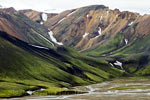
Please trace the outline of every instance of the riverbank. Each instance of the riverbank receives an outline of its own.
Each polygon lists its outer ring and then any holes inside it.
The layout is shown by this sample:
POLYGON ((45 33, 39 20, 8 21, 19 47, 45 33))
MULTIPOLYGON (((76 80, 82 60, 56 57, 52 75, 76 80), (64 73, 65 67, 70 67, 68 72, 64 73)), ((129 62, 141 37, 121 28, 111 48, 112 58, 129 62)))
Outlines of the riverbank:
POLYGON ((150 77, 127 77, 129 78, 124 77, 126 78, 122 78, 111 80, 113 81, 108 81, 97 84, 95 84, 87 86, 80 86, 74 87, 74 90, 79 91, 85 91, 89 93, 80 94, 64 95, 42 96, 30 96, 19 98, 14 98, 9 100, 13 100, 48 100, 149 100, 150 96, 150 77))

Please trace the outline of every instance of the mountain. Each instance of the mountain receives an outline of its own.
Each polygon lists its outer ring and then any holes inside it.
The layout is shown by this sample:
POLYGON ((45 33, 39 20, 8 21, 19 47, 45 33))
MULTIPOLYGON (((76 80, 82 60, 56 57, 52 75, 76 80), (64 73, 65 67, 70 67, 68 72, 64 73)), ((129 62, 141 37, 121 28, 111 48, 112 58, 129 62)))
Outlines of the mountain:
POLYGON ((75 91, 71 89, 72 86, 85 85, 91 84, 108 80, 112 78, 119 77, 127 74, 123 71, 119 70, 116 68, 111 68, 109 64, 106 60, 100 59, 99 60, 83 55, 76 51, 70 48, 58 45, 56 41, 50 34, 48 28, 28 18, 28 17, 12 8, 8 8, 6 9, 1 9, 0 12, 0 70, 0 98, 3 97, 7 98, 10 97, 15 97, 29 95, 31 94, 38 95, 63 94, 66 90, 67 93, 81 93, 75 91))
POLYGON ((120 12, 118 9, 112 10, 102 5, 92 5, 94 6, 89 6, 76 9, 63 12, 55 16, 44 24, 54 33, 54 36, 66 46, 73 47, 80 51, 83 51, 98 47, 102 46, 101 45, 106 43, 112 39, 117 35, 119 34, 123 34, 126 41, 130 42, 134 37, 139 36, 147 35, 150 31, 149 28, 150 30, 149 20, 150 16, 148 15, 141 16, 141 15, 137 13, 127 12, 129 11, 120 12))
POLYGON ((39 48, 31 45, 23 41, 11 36, 7 33, 3 32, 0 32, 0 61, 1 59, 0 66, 0 97, 12 97, 28 95, 27 91, 31 90, 35 90, 40 88, 44 88, 46 90, 42 91, 38 91, 33 94, 41 95, 58 94, 62 92, 63 91, 73 91, 69 89, 71 88, 73 86, 90 84, 104 81, 105 80, 109 80, 110 78, 122 76, 124 72, 119 70, 118 69, 109 67, 109 65, 107 61, 103 60, 98 60, 82 55, 75 51, 71 49, 63 47, 57 47, 55 50, 50 48, 39 48), (68 88, 68 89, 63 89, 65 88, 63 87, 68 88))
POLYGON ((129 73, 140 75, 150 75, 150 69, 149 71, 150 61, 149 53, 150 51, 150 45, 149 47, 150 41, 149 42, 150 34, 150 15, 143 15, 143 16, 137 13, 126 11, 121 12, 118 9, 112 10, 105 6, 101 5, 93 5, 91 6, 83 7, 71 10, 65 11, 57 15, 48 21, 47 21, 45 25, 52 31, 57 40, 61 42, 66 46, 76 48, 76 50, 80 51, 80 52, 92 57, 96 57, 97 59, 102 58, 106 60, 110 63, 111 66, 124 70, 129 73))
POLYGON ((44 24, 44 22, 51 19, 52 18, 58 14, 54 13, 46 13, 35 11, 31 9, 26 9, 28 10, 21 10, 18 12, 22 13, 31 19, 39 23, 44 24), (47 17, 45 21, 44 20, 43 22, 43 17, 44 13, 46 17, 47 17))
POLYGON ((33 21, 23 14, 17 11, 13 8, 6 8, 4 9, 0 9, 0 31, 2 31, 6 32, 10 35, 15 37, 28 43, 39 45, 48 46, 46 47, 51 47, 56 44, 51 41, 48 28, 33 21))
POLYGON ((39 12, 31 11, 33 10, 25 11, 16 11, 14 8, 0 9, 0 98, 5 96, 5 98, 22 96, 29 95, 35 95, 66 94, 80 93, 82 92, 72 90, 72 86, 85 85, 92 84, 124 76, 150 76, 150 54, 149 56, 150 48, 150 15, 146 15, 142 16, 140 14, 126 11, 121 12, 117 9, 111 11, 108 7, 101 5, 94 5, 65 11, 52 17, 48 17, 48 14, 39 12), (30 16, 31 12, 35 17, 30 16), (36 20, 40 20, 38 24, 36 20))

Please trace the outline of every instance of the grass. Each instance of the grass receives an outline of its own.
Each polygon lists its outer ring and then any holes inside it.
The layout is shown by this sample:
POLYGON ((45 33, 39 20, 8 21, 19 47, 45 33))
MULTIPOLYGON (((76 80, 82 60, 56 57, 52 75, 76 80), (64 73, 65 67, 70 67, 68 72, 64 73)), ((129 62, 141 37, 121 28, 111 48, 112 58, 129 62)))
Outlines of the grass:
POLYGON ((15 97, 27 95, 25 90, 39 89, 37 88, 43 87, 47 90, 41 91, 37 91, 33 94, 36 95, 46 95, 70 93, 76 93, 76 91, 70 90, 72 86, 86 85, 94 83, 101 82, 105 80, 108 80, 113 77, 118 77, 122 75, 123 73, 119 70, 110 68, 107 62, 108 61, 100 60, 96 60, 93 58, 87 57, 71 49, 70 49, 63 47, 58 47, 57 50, 51 49, 49 47, 49 50, 36 48, 31 46, 24 42, 14 38, 10 36, 5 33, 1 32, 0 35, 0 86, 5 88, 0 88, 0 97, 15 97), (64 89, 64 87, 69 89, 64 90, 64 89), (112 75, 114 74, 112 73, 118 73, 116 74, 112 75), (5 82, 6 84, 3 83, 5 82))
MULTIPOLYGON (((139 76, 141 75, 144 76, 150 75, 149 64, 150 66, 150 58, 149 54, 150 50, 150 45, 149 47, 150 42, 149 37, 150 39, 150 35, 145 36, 141 37, 135 36, 137 37, 130 37, 133 39, 129 41, 127 45, 125 45, 124 40, 124 34, 118 34, 112 38, 102 45, 95 47, 83 52, 85 54, 90 56, 95 57, 99 59, 103 56, 103 59, 105 59, 109 62, 115 62, 117 60, 122 62, 123 63, 123 67, 126 71, 127 73, 132 74, 139 76)), ((114 72, 113 70, 112 72, 114 72)))
POLYGON ((123 38, 124 38, 122 34, 117 34, 117 35, 113 37, 113 38, 109 40, 105 43, 101 45, 96 47, 83 52, 84 54, 89 55, 105 55, 114 51, 117 49, 121 48, 123 46, 124 42, 123 38))
POLYGON ((43 35, 45 37, 50 41, 52 40, 49 39, 48 30, 45 26, 44 26, 37 23, 30 19, 26 16, 22 14, 18 13, 19 14, 4 14, 3 17, 4 18, 9 22, 12 24, 10 26, 14 29, 12 30, 16 33, 14 35, 18 34, 16 35, 20 36, 21 39, 25 39, 23 40, 25 41, 32 44, 42 45, 47 47, 51 47, 52 49, 52 45, 47 41, 38 35, 39 34, 43 35))
POLYGON ((113 88, 109 89, 112 90, 122 90, 135 89, 150 89, 150 86, 144 86, 136 85, 138 86, 134 85, 136 86, 124 86, 113 88))
POLYGON ((146 85, 136 85, 136 83, 142 83, 140 84, 147 82, 149 82, 150 81, 150 77, 148 76, 135 76, 131 77, 127 77, 117 78, 112 81, 112 83, 116 84, 114 83, 119 84, 117 83, 121 84, 125 84, 124 83, 128 84, 131 83, 135 83, 135 85, 121 86, 112 88, 109 90, 120 90, 135 89, 150 89, 150 86, 148 85, 144 86, 146 85))

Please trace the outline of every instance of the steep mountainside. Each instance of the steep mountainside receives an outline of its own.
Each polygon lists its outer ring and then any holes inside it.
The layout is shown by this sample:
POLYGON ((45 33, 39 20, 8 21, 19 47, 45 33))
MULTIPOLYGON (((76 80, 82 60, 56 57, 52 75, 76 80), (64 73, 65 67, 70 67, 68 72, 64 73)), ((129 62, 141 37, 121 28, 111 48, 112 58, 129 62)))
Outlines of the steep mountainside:
POLYGON ((111 11, 109 8, 102 5, 94 5, 71 10, 65 11, 48 19, 48 14, 38 12, 30 11, 19 11, 19 12, 12 8, 4 9, 0 9, 0 97, 9 97, 22 96, 31 94, 38 95, 60 94, 77 93, 71 89, 72 86, 85 85, 100 82, 111 79, 117 77, 131 75, 150 75, 150 29, 150 15, 146 15, 142 16, 137 13, 128 12, 128 11, 121 12, 117 9, 111 11), (69 47, 75 48, 81 52, 80 53, 69 47), (39 20, 40 23, 35 22, 39 20))
POLYGON ((150 40, 149 42, 150 34, 150 15, 145 15, 141 16, 140 14, 126 11, 122 12, 121 13, 118 9, 112 10, 109 9, 109 8, 102 5, 92 5, 94 6, 89 6, 63 12, 56 16, 51 19, 52 20, 47 21, 45 25, 51 30, 58 41, 62 42, 66 46, 73 47, 80 51, 81 52, 89 56, 96 57, 98 58, 96 59, 102 58, 108 61, 112 67, 116 67, 129 73, 134 73, 140 75, 150 75, 150 69, 149 71, 150 62, 150 58, 149 54, 150 50, 150 40))
POLYGON ((123 40, 122 41, 126 43, 131 41, 135 37, 140 37, 144 35, 146 35, 150 33, 150 16, 146 15, 142 16, 137 13, 128 12, 128 11, 121 12, 117 9, 113 10, 110 10, 109 8, 102 5, 92 5, 94 6, 89 6, 76 9, 68 11, 62 12, 61 14, 57 15, 48 21, 47 21, 45 25, 53 32, 55 37, 65 45, 71 47, 77 48, 78 50, 83 51, 91 49, 96 47, 100 47, 101 45, 106 43, 115 37, 119 34, 123 34, 123 40))
POLYGON ((44 24, 45 21, 49 20, 58 14, 54 13, 45 13, 36 11, 29 9, 27 10, 21 10, 18 12, 22 13, 31 19, 39 23, 44 24), (42 22, 40 22, 44 19, 42 18, 43 16, 44 13, 47 17, 47 20, 46 20, 42 22))
POLYGON ((105 80, 108 80, 113 77, 117 77, 122 76, 124 72, 119 70, 115 68, 111 68, 107 61, 103 60, 98 60, 79 54, 79 53, 67 48, 62 47, 58 47, 56 50, 49 48, 40 48, 30 45, 29 44, 11 36, 4 32, 0 32, 0 97, 10 97, 28 95, 28 91, 36 90, 42 88, 46 89, 42 91, 37 91, 33 93, 36 94, 41 95, 56 94, 61 94, 62 91, 73 91, 64 88, 71 88, 71 86, 82 85, 90 84, 92 83, 101 82, 105 80))
POLYGON ((52 47, 52 46, 56 44, 52 42, 50 36, 48 32, 50 31, 46 27, 35 22, 30 19, 21 13, 20 13, 16 11, 12 8, 7 8, 9 9, 1 9, 0 12, 0 31, 4 31, 13 36, 19 39, 32 44, 48 46, 52 47))

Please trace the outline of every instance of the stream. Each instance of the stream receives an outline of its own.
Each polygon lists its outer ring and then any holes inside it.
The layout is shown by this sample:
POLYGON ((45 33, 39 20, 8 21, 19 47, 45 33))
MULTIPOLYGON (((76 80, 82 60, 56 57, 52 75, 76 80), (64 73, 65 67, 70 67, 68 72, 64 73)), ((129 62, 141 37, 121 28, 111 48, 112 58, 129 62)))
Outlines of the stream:
POLYGON ((75 90, 84 91, 88 91, 88 93, 82 94, 67 95, 53 96, 30 96, 19 98, 14 98, 10 100, 150 100, 150 80, 128 81, 117 81, 113 80, 115 81, 110 81, 97 84, 90 85, 88 86, 82 86, 74 87, 75 90), (123 87, 123 89, 121 88, 120 90, 120 87, 123 87))

